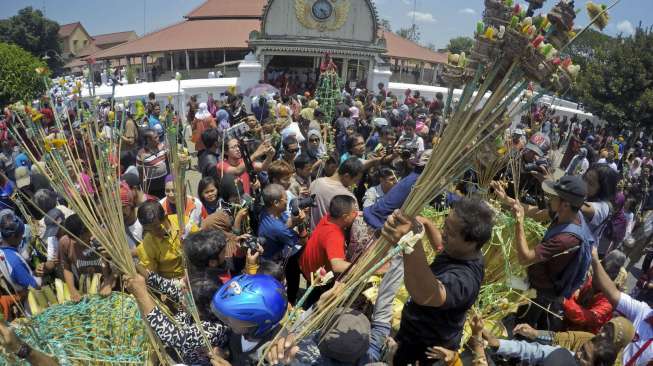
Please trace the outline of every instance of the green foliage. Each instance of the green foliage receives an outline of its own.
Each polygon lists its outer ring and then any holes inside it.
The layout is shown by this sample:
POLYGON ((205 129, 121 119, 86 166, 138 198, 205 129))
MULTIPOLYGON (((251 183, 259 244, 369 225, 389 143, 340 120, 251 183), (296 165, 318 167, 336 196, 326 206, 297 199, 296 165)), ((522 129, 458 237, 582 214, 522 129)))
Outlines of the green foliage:
POLYGON ((574 64, 580 65, 582 69, 586 68, 588 62, 594 59, 597 50, 604 48, 617 41, 615 38, 590 28, 578 37, 569 47, 566 52, 571 56, 574 64))
POLYGON ((589 111, 614 126, 629 126, 633 128, 653 128, 653 55, 650 51, 653 47, 653 32, 649 29, 638 28, 633 36, 626 38, 619 37, 613 41, 605 42, 594 49, 588 59, 584 70, 579 77, 575 90, 576 94, 589 111))
POLYGON ((45 67, 45 63, 20 47, 10 44, 4 43, 0 43, 0 107, 17 101, 33 99, 45 91, 45 85, 43 81, 42 76, 37 74, 36 68, 45 67))
POLYGON ((459 54, 462 52, 469 54, 474 44, 474 40, 469 37, 462 36, 458 37, 452 38, 447 46, 448 51, 454 54, 459 54))
POLYGON ((59 24, 49 19, 45 18, 40 10, 36 10, 31 7, 27 7, 20 10, 17 15, 13 16, 8 19, 0 20, 0 42, 12 43, 19 46, 33 55, 40 58, 44 56, 47 50, 50 58, 47 62, 50 69, 55 71, 61 68, 64 61, 60 59, 62 51, 58 36, 59 24), (57 56, 52 51, 56 52, 57 56))

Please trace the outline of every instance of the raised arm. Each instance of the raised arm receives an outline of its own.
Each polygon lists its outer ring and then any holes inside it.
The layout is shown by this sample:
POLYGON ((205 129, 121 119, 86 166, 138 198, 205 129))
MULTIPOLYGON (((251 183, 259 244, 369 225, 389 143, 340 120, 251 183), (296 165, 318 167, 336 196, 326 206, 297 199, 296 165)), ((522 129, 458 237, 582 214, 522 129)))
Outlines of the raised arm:
POLYGON ((621 296, 621 292, 617 288, 604 269, 602 265, 598 256, 598 252, 595 246, 592 251, 592 267, 594 274, 593 281, 593 285, 597 287, 607 298, 614 308, 616 308, 620 300, 621 296))
POLYGON ((515 218, 515 247, 519 264, 525 266, 535 263, 539 260, 535 250, 529 248, 526 238, 524 227, 524 208, 518 201, 514 201, 512 208, 515 218))
MULTIPOLYGON (((414 248, 413 252, 409 254, 404 254, 405 285, 412 299, 416 304, 424 306, 438 307, 443 305, 446 299, 446 290, 444 286, 429 268, 422 244, 418 242, 414 248)), ((397 210, 393 215, 389 216, 384 226, 382 234, 389 240, 395 243, 399 241, 401 237, 410 231, 413 225, 411 221, 397 210)))

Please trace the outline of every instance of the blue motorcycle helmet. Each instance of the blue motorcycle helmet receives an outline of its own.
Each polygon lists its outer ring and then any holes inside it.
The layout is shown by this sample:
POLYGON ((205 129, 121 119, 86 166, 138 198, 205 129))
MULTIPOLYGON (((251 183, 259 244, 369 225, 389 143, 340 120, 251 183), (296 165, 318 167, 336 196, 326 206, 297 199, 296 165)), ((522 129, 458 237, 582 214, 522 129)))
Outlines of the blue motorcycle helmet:
POLYGON ((211 309, 216 316, 230 326, 234 332, 242 334, 246 333, 259 338, 278 324, 284 316, 288 305, 284 286, 271 276, 259 274, 257 275, 241 275, 233 278, 226 283, 214 294, 211 304, 211 309))

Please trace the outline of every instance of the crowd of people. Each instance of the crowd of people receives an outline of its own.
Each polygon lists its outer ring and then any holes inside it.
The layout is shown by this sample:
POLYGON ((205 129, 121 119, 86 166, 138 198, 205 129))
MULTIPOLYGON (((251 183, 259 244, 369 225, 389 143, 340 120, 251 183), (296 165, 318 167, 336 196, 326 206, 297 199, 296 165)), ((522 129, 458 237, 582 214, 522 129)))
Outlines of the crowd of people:
MULTIPOLYGON (((0 269, 4 283, 0 304, 6 321, 20 316, 14 303, 24 303, 28 289, 46 286, 58 277, 69 287, 72 302, 83 299, 81 275, 102 274, 97 294, 105 296, 124 285, 134 297, 146 322, 176 361, 189 365, 254 365, 265 357, 270 364, 323 365, 476 365, 499 364, 562 365, 649 365, 653 358, 653 247, 652 143, 649 132, 608 129, 556 116, 555 109, 536 105, 520 123, 506 131, 505 144, 521 166, 518 178, 509 167, 498 173, 489 194, 514 215, 515 248, 519 264, 526 268, 528 285, 537 295, 502 322, 509 336, 499 340, 473 311, 484 280, 483 246, 491 239, 496 211, 481 196, 477 173, 470 169, 446 194, 427 204, 449 210, 442 229, 425 217, 408 218, 400 210, 428 162, 445 126, 446 101, 441 93, 430 99, 409 90, 398 97, 380 83, 374 91, 346 88, 331 120, 310 92, 299 95, 259 95, 246 104, 243 96, 228 91, 223 99, 191 97, 182 115, 153 94, 129 106, 108 102, 99 105, 97 115, 105 137, 120 139, 120 196, 125 232, 139 275, 123 277, 110 262, 78 214, 71 209, 65 192, 55 192, 40 167, 43 161, 31 161, 18 142, 5 133, 0 146, 0 235, 2 239, 0 269), (337 281, 316 288, 300 301, 314 274, 322 268, 340 278, 381 234, 395 243, 411 231, 425 231, 424 242, 438 254, 430 264, 422 246, 393 258, 384 269, 375 302, 355 301, 331 328, 295 342, 292 331, 270 346, 290 308, 302 307, 305 320, 330 296, 338 296, 337 281), (198 156, 187 163, 202 176, 195 188, 176 188, 165 125, 168 114, 191 129, 190 142, 179 136, 178 144, 192 144, 198 156), (525 216, 550 225, 535 248, 527 244, 524 227, 525 216), (403 308, 398 332, 392 332, 393 300, 402 283, 411 297, 403 308), (203 328, 200 332, 182 301, 184 288, 190 288, 203 328), (626 272, 645 256, 636 287, 626 289, 626 272), (461 345, 466 321, 472 332, 465 345, 461 345), (165 295, 158 303, 149 289, 165 295), (521 190, 514 193, 514 181, 518 179, 521 190), (178 210, 183 210, 183 226, 178 220, 178 210), (118 129, 111 120, 125 121, 118 129), (47 249, 40 253, 34 242, 47 249)), ((94 158, 85 153, 94 147, 82 130, 89 106, 78 100, 42 100, 37 106, 44 126, 54 125, 55 115, 71 120, 72 129, 63 131, 69 144, 89 147, 79 151, 78 169, 69 169, 77 189, 92 197, 97 194, 94 158)), ((39 365, 58 362, 17 339, 4 324, 0 331, 6 350, 39 365)), ((16 122, 13 112, 6 108, 1 126, 5 130, 16 122)))

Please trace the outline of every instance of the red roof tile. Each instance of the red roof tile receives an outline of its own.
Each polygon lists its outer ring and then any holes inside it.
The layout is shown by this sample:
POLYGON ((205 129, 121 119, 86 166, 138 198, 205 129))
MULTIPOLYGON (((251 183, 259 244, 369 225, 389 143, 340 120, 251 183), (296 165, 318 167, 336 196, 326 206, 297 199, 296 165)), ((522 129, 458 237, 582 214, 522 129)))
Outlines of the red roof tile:
POLYGON ((387 55, 394 58, 403 59, 411 59, 435 63, 447 63, 447 54, 443 53, 435 52, 427 48, 421 46, 411 41, 401 37, 392 32, 385 31, 384 36, 386 40, 387 50, 387 55))
POLYGON ((63 24, 65 25, 60 25, 58 33, 59 37, 64 38, 70 36, 75 29, 79 26, 81 26, 81 22, 73 22, 75 23, 63 24))
POLYGON ((261 18, 263 9, 267 2, 267 0, 207 0, 206 2, 196 8, 186 15, 186 18, 192 19, 203 18, 261 18))
POLYGON ((251 31, 260 27, 260 21, 256 19, 207 19, 203 20, 183 21, 146 35, 140 38, 99 52, 93 55, 96 59, 103 59, 134 55, 139 55, 154 52, 207 49, 248 49, 247 41, 251 31))
POLYGON ((120 32, 111 33, 96 35, 92 36, 97 46, 101 46, 105 44, 123 43, 138 38, 138 35, 133 31, 126 31, 120 32))

